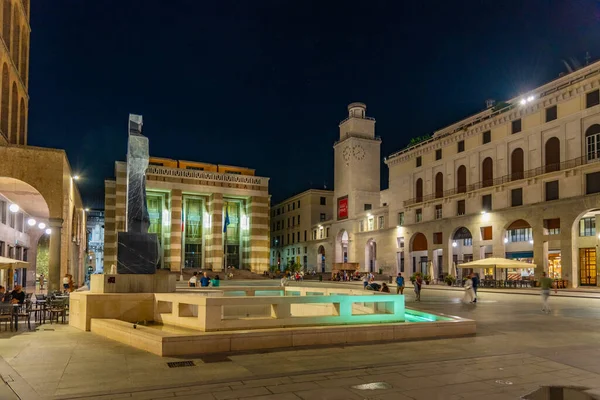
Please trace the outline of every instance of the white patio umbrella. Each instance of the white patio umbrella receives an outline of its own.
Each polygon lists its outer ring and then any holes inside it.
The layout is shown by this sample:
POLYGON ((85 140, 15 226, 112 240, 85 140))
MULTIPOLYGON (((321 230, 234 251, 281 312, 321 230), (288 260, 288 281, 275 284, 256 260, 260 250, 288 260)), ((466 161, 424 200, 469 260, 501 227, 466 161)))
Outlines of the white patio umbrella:
POLYGON ((503 268, 524 269, 535 268, 536 264, 528 263, 516 260, 501 258, 486 258, 478 260, 460 264, 456 268, 483 268, 488 267, 503 268))
POLYGON ((428 270, 428 274, 431 278, 432 280, 436 279, 434 271, 434 266, 433 261, 429 261, 428 270))
POLYGON ((27 262, 13 259, 5 257, 0 256, 0 269, 21 268, 25 268, 30 264, 27 262))

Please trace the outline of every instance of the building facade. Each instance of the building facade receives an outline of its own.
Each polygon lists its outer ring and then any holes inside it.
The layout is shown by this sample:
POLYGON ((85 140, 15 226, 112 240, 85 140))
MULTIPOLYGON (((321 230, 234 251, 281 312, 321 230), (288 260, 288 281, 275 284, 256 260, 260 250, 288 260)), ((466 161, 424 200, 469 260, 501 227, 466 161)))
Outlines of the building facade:
POLYGON ((283 202, 271 207, 271 265, 282 269, 293 264, 299 264, 308 271, 310 265, 311 269, 322 270, 323 265, 322 260, 311 253, 309 263, 309 242, 318 239, 327 238, 331 232, 319 225, 326 221, 330 221, 333 216, 331 212, 333 203, 333 191, 312 189, 296 195, 283 202), (312 227, 316 225, 321 227, 314 233, 312 227))
POLYGON ((0 80, 0 144, 12 144, 27 145, 27 125, 29 97, 28 92, 29 46, 31 29, 29 24, 30 12, 29 8, 30 0, 0 0, 0 19, 2 26, 0 30, 1 39, 0 54, 1 75, 0 80))
POLYGON ((86 264, 87 268, 86 273, 103 273, 104 257, 104 210, 89 210, 87 213, 87 219, 86 223, 87 227, 87 260, 86 264))
MULTIPOLYGON (((161 268, 179 272, 182 268, 199 268, 220 271, 226 266, 249 269, 255 272, 262 272, 269 269, 269 211, 268 178, 255 176, 255 170, 247 168, 151 157, 146 173, 147 204, 150 217, 150 232, 158 235, 161 248, 161 268)), ((105 180, 105 222, 104 269, 109 268, 117 263, 117 233, 125 229, 126 195, 126 162, 116 162, 115 167, 116 180, 105 180)))
POLYGON ((28 146, 28 132, 27 125, 29 97, 28 93, 30 29, 30 0, 0 0, 0 148, 0 197, 5 204, 0 203, 0 251, 3 256, 27 262, 28 268, 16 271, 5 271, 1 276, 3 284, 11 285, 17 283, 33 286, 35 282, 38 240, 49 234, 48 290, 60 290, 62 275, 71 274, 76 285, 83 283, 86 244, 85 235, 85 213, 79 192, 65 152, 60 150, 28 146))
POLYGON ((379 190, 380 139, 375 136, 373 119, 366 116, 366 106, 357 102, 349 105, 349 117, 340 123, 340 140, 334 144, 335 171, 333 219, 312 226, 312 239, 323 227, 332 233, 327 237, 313 239, 308 245, 308 254, 325 254, 326 271, 339 262, 358 262, 362 271, 381 271, 388 274, 421 272, 439 278, 451 272, 460 263, 494 256, 532 262, 536 268, 503 271, 480 270, 487 277, 516 279, 545 271, 552 277, 568 281, 569 286, 598 285, 600 268, 597 254, 600 237, 595 228, 600 218, 600 61, 548 83, 525 94, 501 103, 434 133, 431 137, 385 158, 389 173, 389 189, 379 190))

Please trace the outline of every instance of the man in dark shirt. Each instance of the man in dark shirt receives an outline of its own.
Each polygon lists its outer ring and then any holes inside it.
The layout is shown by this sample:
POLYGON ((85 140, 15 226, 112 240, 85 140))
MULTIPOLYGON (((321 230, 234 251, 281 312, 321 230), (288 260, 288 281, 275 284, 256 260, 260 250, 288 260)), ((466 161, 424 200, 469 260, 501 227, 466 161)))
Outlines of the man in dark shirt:
POLYGON ((22 290, 22 286, 20 285, 15 285, 14 289, 11 293, 11 302, 14 304, 23 304, 25 301, 25 294, 22 290))
POLYGON ((471 280, 472 278, 472 286, 475 293, 475 297, 473 301, 475 304, 477 301, 477 291, 479 283, 479 278, 477 274, 473 273, 470 275, 472 275, 471 280))

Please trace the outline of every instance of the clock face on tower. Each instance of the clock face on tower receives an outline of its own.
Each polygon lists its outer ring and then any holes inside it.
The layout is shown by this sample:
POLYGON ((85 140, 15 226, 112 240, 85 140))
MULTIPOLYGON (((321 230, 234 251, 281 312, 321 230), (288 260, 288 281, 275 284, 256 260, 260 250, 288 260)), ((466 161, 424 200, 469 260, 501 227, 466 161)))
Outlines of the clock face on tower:
POLYGON ((355 159, 360 160, 364 159, 365 155, 365 151, 363 147, 360 145, 356 145, 352 147, 352 152, 355 159))

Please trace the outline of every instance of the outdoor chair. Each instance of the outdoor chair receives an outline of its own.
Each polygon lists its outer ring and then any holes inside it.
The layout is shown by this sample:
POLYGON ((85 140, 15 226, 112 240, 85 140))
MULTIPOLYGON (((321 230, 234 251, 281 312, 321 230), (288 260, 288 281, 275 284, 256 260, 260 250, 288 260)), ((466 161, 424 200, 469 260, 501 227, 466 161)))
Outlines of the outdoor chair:
POLYGON ((66 321, 66 305, 65 301, 61 300, 51 300, 50 305, 48 309, 50 320, 51 325, 55 317, 58 324, 59 318, 61 316, 63 325, 66 321))
POLYGON ((26 303, 17 309, 17 319, 27 321, 29 331, 30 329, 31 331, 31 324, 30 322, 32 309, 32 305, 31 301, 26 301, 26 303))
POLYGON ((13 308, 14 308, 11 304, 5 303, 1 303, 0 306, 0 330, 1 332, 1 327, 3 323, 5 326, 5 331, 8 331, 8 324, 10 324, 11 331, 12 329, 13 308))

